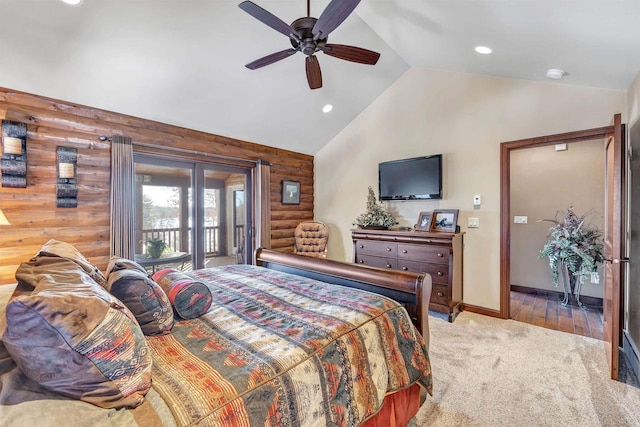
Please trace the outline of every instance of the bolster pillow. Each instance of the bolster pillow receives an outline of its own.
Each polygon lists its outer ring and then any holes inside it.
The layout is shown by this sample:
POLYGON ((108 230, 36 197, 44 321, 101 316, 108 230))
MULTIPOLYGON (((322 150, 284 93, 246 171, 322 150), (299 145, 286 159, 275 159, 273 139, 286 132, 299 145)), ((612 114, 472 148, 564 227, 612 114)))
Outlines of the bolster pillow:
POLYGON ((212 302, 212 296, 210 290, 204 283, 200 282, 185 274, 173 268, 168 268, 157 271, 152 277, 166 293, 176 314, 184 319, 192 319, 204 315, 209 309, 212 302))

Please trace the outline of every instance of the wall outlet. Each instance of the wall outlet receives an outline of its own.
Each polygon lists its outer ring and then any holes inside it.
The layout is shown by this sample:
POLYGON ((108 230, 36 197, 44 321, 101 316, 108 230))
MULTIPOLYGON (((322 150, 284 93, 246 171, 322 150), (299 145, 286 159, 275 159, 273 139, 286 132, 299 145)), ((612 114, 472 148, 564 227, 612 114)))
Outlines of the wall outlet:
POLYGON ((527 224, 528 220, 528 217, 526 216, 514 216, 514 223, 517 224, 527 224))
POLYGON ((598 272, 591 272, 591 275, 590 280, 592 284, 599 284, 599 276, 598 272))
POLYGON ((479 228, 479 218, 468 218, 468 228, 479 228))

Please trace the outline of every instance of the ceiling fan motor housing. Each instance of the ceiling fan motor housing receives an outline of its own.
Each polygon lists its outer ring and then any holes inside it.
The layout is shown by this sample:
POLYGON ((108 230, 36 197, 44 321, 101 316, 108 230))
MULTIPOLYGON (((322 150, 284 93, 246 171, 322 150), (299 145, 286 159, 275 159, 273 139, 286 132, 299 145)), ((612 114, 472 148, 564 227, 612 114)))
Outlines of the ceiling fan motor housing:
POLYGON ((323 46, 327 43, 327 38, 314 41, 314 37, 312 31, 318 19, 311 17, 305 17, 295 20, 291 25, 301 36, 299 41, 294 38, 289 38, 293 47, 308 56, 312 55, 318 51, 318 46, 323 46))

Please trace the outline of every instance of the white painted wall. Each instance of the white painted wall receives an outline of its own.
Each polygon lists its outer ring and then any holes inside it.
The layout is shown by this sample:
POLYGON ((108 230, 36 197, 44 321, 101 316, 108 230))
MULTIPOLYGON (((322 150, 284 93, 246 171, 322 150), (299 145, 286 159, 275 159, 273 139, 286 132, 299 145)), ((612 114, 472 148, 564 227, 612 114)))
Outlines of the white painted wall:
POLYGON ((629 129, 638 120, 640 120, 640 71, 634 81, 627 92, 628 121, 629 129))
POLYGON ((622 113, 625 121, 626 92, 494 77, 411 68, 315 156, 315 218, 329 224, 330 232, 328 257, 351 262, 353 254, 350 232, 354 218, 365 209, 368 185, 377 189, 377 163, 384 161, 440 153, 444 154, 444 198, 439 201, 418 201, 392 202, 387 205, 399 216, 400 225, 414 225, 420 212, 435 209, 460 209, 458 223, 465 233, 464 274, 464 303, 499 310, 499 261, 500 142, 610 125, 613 113, 622 113), (468 217, 479 217, 480 229, 470 229, 466 227, 468 217), (475 211, 471 200, 474 194, 482 195, 482 206, 475 211))

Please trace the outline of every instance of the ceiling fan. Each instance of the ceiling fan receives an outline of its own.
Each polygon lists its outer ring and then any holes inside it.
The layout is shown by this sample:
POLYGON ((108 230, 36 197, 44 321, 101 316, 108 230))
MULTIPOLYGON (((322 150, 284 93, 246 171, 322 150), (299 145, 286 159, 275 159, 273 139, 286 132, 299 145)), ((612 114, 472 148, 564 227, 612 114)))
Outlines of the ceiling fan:
POLYGON ((371 65, 375 65, 380 57, 380 53, 353 46, 327 43, 328 35, 340 25, 353 11, 361 0, 332 0, 318 19, 310 16, 310 0, 307 0, 307 17, 299 18, 289 25, 271 13, 250 1, 244 1, 238 5, 243 10, 269 27, 289 37, 292 47, 260 58, 246 65, 249 69, 254 70, 269 65, 293 55, 297 52, 301 52, 307 56, 305 61, 308 84, 311 89, 322 88, 322 76, 319 63, 315 53, 321 51, 328 55, 347 61, 371 65))

